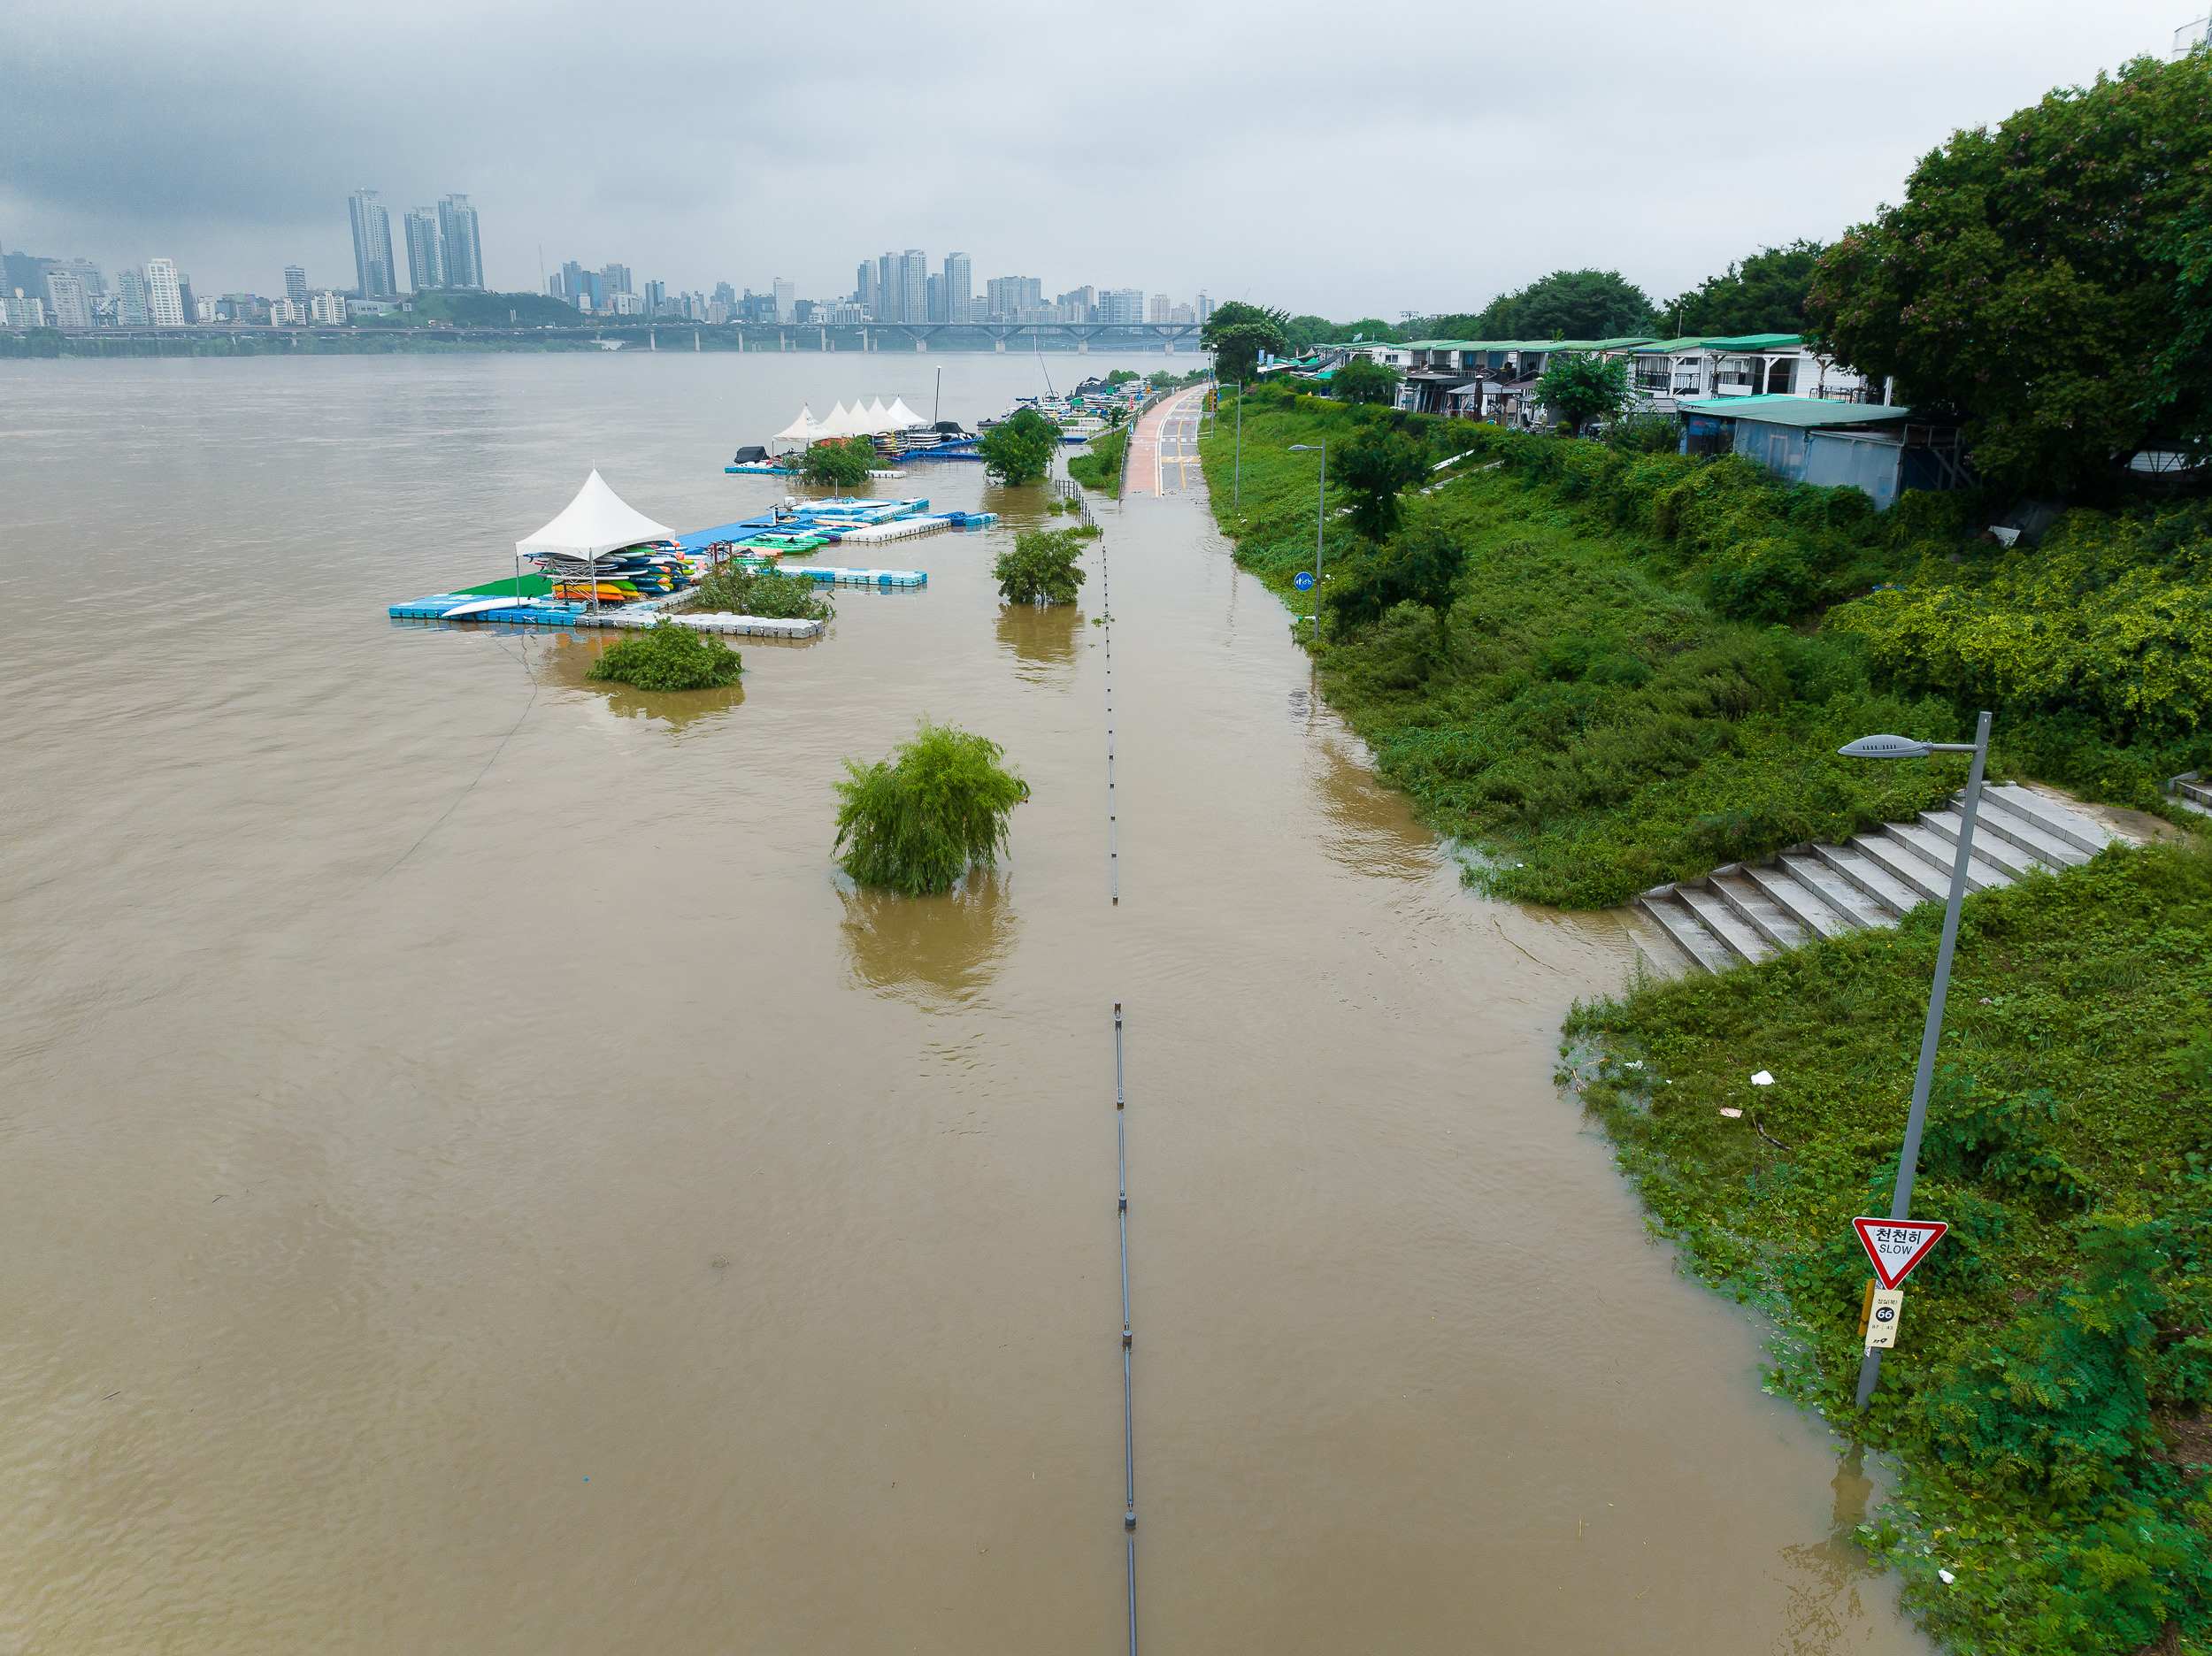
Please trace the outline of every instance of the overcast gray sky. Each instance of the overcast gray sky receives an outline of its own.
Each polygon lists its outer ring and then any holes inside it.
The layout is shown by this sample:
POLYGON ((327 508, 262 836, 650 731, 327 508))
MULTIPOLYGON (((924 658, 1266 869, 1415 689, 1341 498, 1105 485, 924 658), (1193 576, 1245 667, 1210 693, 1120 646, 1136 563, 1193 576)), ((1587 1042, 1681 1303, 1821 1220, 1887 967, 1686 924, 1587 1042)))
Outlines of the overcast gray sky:
POLYGON ((925 4, 472 4, 402 0, 379 7, 95 0, 75 6, 16 4, 0 17, 0 248, 117 264, 174 256, 202 293, 280 290, 283 264, 301 261, 318 287, 354 280, 344 196, 369 185, 392 212, 462 190, 479 206, 490 286, 539 289, 539 261, 626 262, 637 278, 687 288, 795 279, 803 297, 849 292, 858 259, 890 248, 968 251, 975 276, 1038 275, 1048 295, 1082 283, 1243 298, 1339 318, 1468 309, 1556 267, 1616 267, 1660 298, 1763 245, 1832 235, 1898 196, 1913 160, 1947 136, 2147 51, 2161 55, 2208 0, 1838 0, 1325 4, 1302 0, 1060 6, 939 0, 925 4))

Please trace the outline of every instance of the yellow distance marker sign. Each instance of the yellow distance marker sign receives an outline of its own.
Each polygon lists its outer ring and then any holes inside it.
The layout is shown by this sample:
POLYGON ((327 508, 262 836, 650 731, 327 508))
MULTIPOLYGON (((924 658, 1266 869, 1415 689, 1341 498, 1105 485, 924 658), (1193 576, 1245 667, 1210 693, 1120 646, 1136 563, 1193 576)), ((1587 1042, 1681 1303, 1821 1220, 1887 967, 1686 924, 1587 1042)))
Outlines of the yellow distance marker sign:
POLYGON ((1864 1346, 1869 1350, 1894 1348, 1901 1319, 1903 1294, 1901 1289, 1877 1289, 1871 1293, 1864 1346))

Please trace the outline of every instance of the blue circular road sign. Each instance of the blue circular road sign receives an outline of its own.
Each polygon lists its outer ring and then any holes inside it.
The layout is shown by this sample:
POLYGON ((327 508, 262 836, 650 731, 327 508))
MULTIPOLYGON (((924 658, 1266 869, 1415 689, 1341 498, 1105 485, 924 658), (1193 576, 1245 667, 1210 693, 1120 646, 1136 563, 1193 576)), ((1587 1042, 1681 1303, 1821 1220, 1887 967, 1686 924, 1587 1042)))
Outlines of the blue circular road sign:
POLYGON ((1315 584, 1314 576, 1310 572, 1301 571, 1294 578, 1294 585, 1297 590, 1303 592, 1311 590, 1315 584))

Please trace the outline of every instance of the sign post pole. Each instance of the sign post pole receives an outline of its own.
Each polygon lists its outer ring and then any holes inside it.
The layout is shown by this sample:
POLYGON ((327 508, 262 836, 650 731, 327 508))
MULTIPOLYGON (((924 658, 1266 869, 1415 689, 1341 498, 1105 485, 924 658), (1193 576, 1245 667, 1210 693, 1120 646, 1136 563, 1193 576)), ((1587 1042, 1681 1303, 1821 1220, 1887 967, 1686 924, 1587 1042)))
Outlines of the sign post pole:
MULTIPOLYGON (((1918 1062, 1890 1214, 1893 1223, 1908 1220, 1939 1043, 1962 900, 1966 890, 1972 840, 1987 752, 1992 715, 1985 711, 1979 717, 1968 782, 1961 807, 1962 822, 1918 1062)), ((1863 1361, 1856 1392, 1856 1409, 1863 1413, 1869 1407, 1879 1377, 1880 1347, 1868 1349, 1863 1361)))

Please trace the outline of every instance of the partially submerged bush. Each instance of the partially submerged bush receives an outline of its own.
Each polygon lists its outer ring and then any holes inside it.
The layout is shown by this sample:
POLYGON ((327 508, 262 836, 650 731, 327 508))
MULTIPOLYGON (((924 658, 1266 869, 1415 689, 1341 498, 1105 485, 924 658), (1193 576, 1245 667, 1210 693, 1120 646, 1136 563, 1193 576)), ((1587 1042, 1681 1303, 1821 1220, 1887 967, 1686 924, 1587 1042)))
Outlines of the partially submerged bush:
POLYGON ((750 568, 733 562, 714 571, 694 590, 690 609, 701 612, 728 612, 763 618, 831 619, 834 613, 833 606, 819 595, 816 582, 804 576, 785 574, 772 567, 750 568))
POLYGON ((1008 841, 1008 819, 1013 808, 1029 797, 1028 784, 997 763, 1004 750, 985 739, 948 725, 932 725, 925 717, 912 740, 901 745, 891 758, 866 766, 847 758, 848 779, 835 785, 841 800, 834 848, 846 872, 859 883, 917 896, 949 891, 972 864, 992 866, 1008 841))
POLYGON ((1123 458, 1129 433, 1127 427, 1119 424, 1120 409, 1110 410, 1109 421, 1116 427, 1092 439, 1085 449, 1071 457, 1068 465, 1068 476, 1079 484, 1112 496, 1118 496, 1123 458))
POLYGON ((977 447, 989 475, 1011 487, 1045 477, 1058 447, 1062 429, 1033 408, 1025 406, 984 434, 977 447))
POLYGON ((712 637, 672 622, 664 622, 649 630, 627 637, 603 654, 588 672, 589 678, 626 683, 646 692, 664 692, 718 687, 736 682, 742 670, 741 655, 712 637))
POLYGON ((870 472, 880 464, 874 448, 864 438, 822 440, 809 446, 799 464, 800 475, 809 482, 852 487, 867 481, 870 472))
POLYGON ((1019 533, 1013 548, 1000 555, 993 569, 1004 601, 1014 603, 1067 604, 1074 602, 1087 573, 1079 566, 1084 536, 1072 530, 1032 530, 1019 533))

